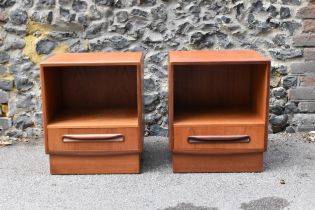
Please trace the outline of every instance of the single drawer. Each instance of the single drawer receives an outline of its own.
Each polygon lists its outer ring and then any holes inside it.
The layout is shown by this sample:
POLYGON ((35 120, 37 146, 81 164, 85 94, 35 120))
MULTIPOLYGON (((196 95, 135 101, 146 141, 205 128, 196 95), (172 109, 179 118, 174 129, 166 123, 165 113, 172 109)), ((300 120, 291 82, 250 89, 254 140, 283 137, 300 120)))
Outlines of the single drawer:
POLYGON ((48 150, 50 154, 62 154, 66 153, 68 154, 72 153, 78 155, 83 154, 81 155, 89 154, 93 155, 100 154, 131 153, 141 152, 142 139, 139 138, 139 128, 98 128, 94 129, 88 128, 89 129, 80 128, 82 129, 74 128, 48 128, 48 150))
POLYGON ((265 126, 224 126, 211 126, 189 127, 174 127, 174 152, 201 153, 245 153, 250 151, 255 152, 263 151, 265 147, 265 126))

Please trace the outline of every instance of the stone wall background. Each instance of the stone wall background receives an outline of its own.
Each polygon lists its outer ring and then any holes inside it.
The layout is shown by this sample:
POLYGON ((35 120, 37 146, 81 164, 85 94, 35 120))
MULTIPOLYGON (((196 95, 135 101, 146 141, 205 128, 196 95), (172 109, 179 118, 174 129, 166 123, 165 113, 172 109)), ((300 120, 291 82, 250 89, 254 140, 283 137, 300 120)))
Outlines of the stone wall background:
POLYGON ((315 69, 315 52, 313 48, 303 48, 315 46, 315 21, 315 8, 308 6, 308 0, 145 0, 0 0, 0 126, 1 134, 13 138, 42 136, 41 121, 42 115, 38 63, 46 57, 61 52, 129 51, 142 51, 146 54, 145 61, 144 95, 146 130, 146 135, 167 135, 167 50, 214 49, 254 49, 272 59, 270 94, 270 132, 305 130, 314 128, 315 114, 309 114, 315 112, 315 82, 314 75, 315 69))

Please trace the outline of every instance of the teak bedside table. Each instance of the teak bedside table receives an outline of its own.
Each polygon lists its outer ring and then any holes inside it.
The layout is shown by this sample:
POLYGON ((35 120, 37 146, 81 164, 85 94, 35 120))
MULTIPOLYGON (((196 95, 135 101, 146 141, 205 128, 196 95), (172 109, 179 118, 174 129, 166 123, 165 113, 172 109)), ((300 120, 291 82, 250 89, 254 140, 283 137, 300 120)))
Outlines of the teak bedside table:
POLYGON ((50 157, 51 174, 88 174, 111 173, 140 173, 140 160, 143 144, 142 88, 143 67, 143 57, 141 52, 115 52, 113 53, 69 53, 57 55, 49 58, 40 64, 43 106, 45 141, 45 151, 50 157))
POLYGON ((255 51, 247 50, 229 50, 225 51, 174 51, 169 53, 169 129, 170 149, 173 154, 173 172, 258 172, 263 170, 263 153, 266 149, 267 141, 269 78, 270 61, 255 51))

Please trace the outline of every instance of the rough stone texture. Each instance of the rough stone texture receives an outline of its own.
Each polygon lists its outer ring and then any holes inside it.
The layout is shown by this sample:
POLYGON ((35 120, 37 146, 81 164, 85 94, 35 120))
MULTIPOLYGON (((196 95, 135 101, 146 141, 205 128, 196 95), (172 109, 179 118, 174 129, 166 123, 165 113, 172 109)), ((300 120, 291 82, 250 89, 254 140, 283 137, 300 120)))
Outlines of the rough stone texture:
POLYGON ((112 36, 114 37, 110 37, 109 40, 110 44, 109 45, 114 49, 120 50, 128 46, 129 46, 129 42, 128 41, 125 37, 119 36, 112 36))
POLYGON ((5 79, 0 79, 0 89, 4 90, 9 91, 13 89, 13 80, 5 79))
POLYGON ((15 80, 15 85, 17 90, 21 91, 25 91, 30 90, 33 86, 33 82, 31 81, 26 77, 16 77, 15 80))
POLYGON ((286 96, 286 92, 285 88, 281 87, 277 87, 279 88, 274 88, 272 91, 272 92, 276 99, 277 97, 277 99, 284 98, 286 96))
POLYGON ((100 36, 102 32, 106 29, 107 25, 106 23, 100 22, 102 23, 91 24, 84 32, 83 37, 87 39, 92 39, 100 36))
POLYGON ((315 32, 315 20, 311 19, 307 19, 303 21, 303 32, 315 32))
POLYGON ((307 87, 311 86, 315 86, 315 75, 306 75, 298 77, 300 78, 299 85, 302 86, 307 87))
POLYGON ((3 76, 5 74, 6 70, 6 68, 2 65, 0 63, 0 75, 3 76))
POLYGON ((0 64, 7 63, 9 61, 10 57, 8 53, 6 52, 1 52, 0 50, 0 64))
POLYGON ((309 113, 315 112, 315 102, 300 102, 298 107, 300 111, 300 112, 304 112, 309 113))
POLYGON ((293 74, 310 74, 315 73, 315 62, 306 62, 308 63, 302 62, 304 63, 293 63, 291 66, 291 71, 289 71, 293 74))
POLYGON ((36 4, 36 8, 39 9, 44 9, 53 8, 55 6, 56 2, 55 0, 38 0, 36 4))
POLYGON ((315 87, 297 87, 299 88, 290 89, 289 92, 289 99, 292 100, 315 100, 315 87))
POLYGON ((11 127, 12 126, 12 122, 10 118, 4 117, 0 117, 0 130, 5 130, 11 127))
MULTIPOLYGON (((300 5, 302 1, 300 0, 281 0, 284 5, 300 5)), ((271 0, 272 2, 276 2, 276 0, 271 0)))
POLYGON ((304 50, 304 57, 306 61, 308 61, 315 60, 315 48, 307 48, 305 49, 304 50))
POLYGON ((21 114, 23 115, 20 115, 13 119, 13 123, 16 128, 20 129, 24 129, 33 125, 33 122, 30 116, 26 114, 21 114))
POLYGON ((288 114, 292 113, 296 113, 298 112, 298 108, 294 102, 287 102, 285 105, 285 113, 289 113, 288 114))
POLYGON ((291 16, 290 9, 291 8, 285 7, 281 7, 280 10, 280 18, 283 19, 289 18, 291 16))
POLYGON ((295 36, 293 39, 293 45, 297 47, 311 47, 315 46, 315 34, 300 34, 302 35, 295 36))
POLYGON ((313 33, 313 21, 304 18, 315 18, 315 10, 309 5, 307 0, 272 0, 268 1, 256 0, 251 1, 191 0, 168 1, 162 0, 25 0, 18 1, 10 0, 0 1, 0 116, 11 121, 11 126, 5 128, 3 134, 17 137, 37 135, 37 130, 41 128, 41 107, 39 73, 38 63, 50 55, 66 52, 125 51, 142 51, 145 55, 144 93, 145 129, 146 135, 167 135, 168 120, 167 115, 167 54, 168 50, 245 49, 253 49, 260 52, 272 60, 270 101, 271 125, 273 132, 285 130, 285 126, 290 125, 293 115, 299 112, 299 98, 308 98, 309 84, 313 85, 311 77, 305 75, 314 73, 314 63, 304 63, 303 57, 307 60, 313 60, 312 48, 304 49, 299 46, 315 46, 315 39, 313 33), (288 92, 292 94, 288 98, 288 92), (292 103, 287 99, 292 99, 292 103))
POLYGON ((290 126, 288 126, 285 131, 287 133, 295 133, 296 131, 294 127, 290 126))
POLYGON ((54 49, 56 45, 54 41, 47 39, 43 39, 45 40, 41 40, 36 43, 36 51, 39 55, 44 54, 49 54, 54 49))
POLYGON ((303 24, 302 33, 293 37, 293 42, 294 46, 300 47, 304 47, 304 54, 305 62, 300 62, 291 64, 290 74, 298 79, 297 80, 296 85, 291 87, 289 91, 289 99, 295 102, 298 106, 298 111, 306 114, 295 114, 292 118, 292 123, 297 127, 296 131, 306 131, 315 130, 314 122, 314 114, 309 113, 314 113, 315 107, 314 108, 315 100, 315 62, 313 61, 315 57, 315 24, 314 20, 315 16, 315 1, 310 1, 309 4, 299 9, 296 16, 303 18, 303 24))
POLYGON ((273 132, 278 132, 282 131, 286 128, 288 121, 288 116, 287 114, 279 115, 270 114, 269 121, 272 127, 273 132))
POLYGON ((3 103, 1 104, 6 103, 7 103, 9 99, 9 95, 8 92, 1 90, 0 91, 0 104, 3 103))
POLYGON ((298 10, 297 13, 297 17, 304 18, 315 18, 315 5, 311 5, 304 7, 298 10))
POLYGON ((290 87, 295 87, 297 84, 297 77, 295 76, 286 76, 282 78, 282 86, 287 89, 292 88, 290 87))
POLYGON ((65 32, 53 31, 49 33, 49 36, 54 39, 58 41, 63 41, 71 39, 78 38, 78 37, 77 33, 73 32, 65 32))
POLYGON ((270 52, 274 58, 281 60, 286 60, 291 58, 302 57, 303 53, 302 50, 294 49, 280 49, 276 50, 272 49, 271 51, 270 49, 270 52))
POLYGON ((20 25, 26 23, 27 19, 28 15, 27 17, 27 12, 23 10, 19 9, 16 9, 11 11, 9 17, 10 15, 10 20, 13 24, 20 25))
POLYGON ((295 114, 292 120, 292 124, 297 126, 298 127, 298 131, 307 131, 314 130, 315 126, 315 114, 295 114))
POLYGON ((22 0, 22 4, 24 8, 31 8, 33 5, 33 0, 22 0))
POLYGON ((0 3, 0 7, 6 8, 7 7, 13 6, 16 2, 15 0, 1 0, 0 3))
POLYGON ((34 106, 34 96, 30 94, 24 93, 22 94, 18 94, 16 97, 16 107, 19 108, 30 108, 34 106))
POLYGON ((3 49, 6 50, 23 49, 25 46, 25 41, 22 39, 18 37, 12 36, 7 38, 5 43, 4 44, 3 49))

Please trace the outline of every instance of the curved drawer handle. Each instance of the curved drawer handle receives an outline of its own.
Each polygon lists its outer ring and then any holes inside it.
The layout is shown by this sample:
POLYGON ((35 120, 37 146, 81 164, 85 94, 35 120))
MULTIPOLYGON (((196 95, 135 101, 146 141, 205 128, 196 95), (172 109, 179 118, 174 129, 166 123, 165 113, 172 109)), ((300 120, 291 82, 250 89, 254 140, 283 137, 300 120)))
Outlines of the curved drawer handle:
POLYGON ((250 136, 246 135, 226 135, 222 136, 217 135, 213 136, 189 136, 188 139, 188 143, 194 144, 195 143, 249 143, 250 141, 250 136))
POLYGON ((65 143, 72 142, 82 142, 97 141, 116 142, 120 142, 124 141, 124 136, 121 134, 66 134, 62 136, 63 143, 64 141, 65 143))

